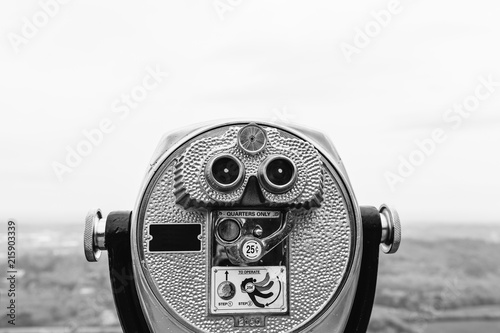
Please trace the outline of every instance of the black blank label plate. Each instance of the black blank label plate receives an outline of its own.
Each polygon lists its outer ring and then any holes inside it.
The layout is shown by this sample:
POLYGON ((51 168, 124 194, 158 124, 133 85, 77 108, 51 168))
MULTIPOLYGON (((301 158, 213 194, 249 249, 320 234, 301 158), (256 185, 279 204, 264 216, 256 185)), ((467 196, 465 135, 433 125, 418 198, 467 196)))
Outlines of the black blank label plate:
POLYGON ((149 227, 149 233, 152 238, 149 242, 149 252, 197 252, 201 251, 201 241, 199 237, 201 234, 201 224, 151 224, 149 227))

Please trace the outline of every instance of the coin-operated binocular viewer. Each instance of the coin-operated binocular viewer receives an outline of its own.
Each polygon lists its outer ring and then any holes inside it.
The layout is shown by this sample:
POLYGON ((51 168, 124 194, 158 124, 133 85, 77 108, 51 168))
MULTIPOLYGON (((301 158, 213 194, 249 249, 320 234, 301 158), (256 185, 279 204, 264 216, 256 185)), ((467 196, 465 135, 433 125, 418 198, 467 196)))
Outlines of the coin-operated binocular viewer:
POLYGON ((165 136, 155 152, 134 210, 110 212, 106 218, 99 209, 90 211, 86 219, 85 240, 85 254, 88 261, 97 261, 103 249, 108 251, 110 274, 116 307, 124 332, 208 332, 212 333, 243 332, 365 332, 374 300, 380 244, 385 253, 396 253, 401 239, 400 221, 396 211, 383 204, 380 208, 358 205, 342 162, 335 149, 323 134, 310 130, 260 122, 256 123, 231 122, 181 131, 165 136))

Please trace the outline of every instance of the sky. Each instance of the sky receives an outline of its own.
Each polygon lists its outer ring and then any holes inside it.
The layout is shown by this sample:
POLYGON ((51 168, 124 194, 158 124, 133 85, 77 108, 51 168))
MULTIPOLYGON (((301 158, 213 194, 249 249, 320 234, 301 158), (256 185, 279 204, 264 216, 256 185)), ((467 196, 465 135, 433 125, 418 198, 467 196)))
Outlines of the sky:
POLYGON ((164 133, 199 122, 239 118, 256 118, 284 124, 296 123, 322 132, 329 136, 342 157, 359 204, 378 206, 385 202, 398 208, 403 223, 499 223, 500 213, 497 206, 500 195, 500 58, 498 1, 362 1, 350 2, 316 1, 141 1, 43 1, 1 2, 0 11, 0 219, 15 218, 20 223, 83 223, 87 211, 98 206, 105 212, 133 209, 151 154, 164 133), (69 152, 79 150, 86 153, 77 158, 69 152))

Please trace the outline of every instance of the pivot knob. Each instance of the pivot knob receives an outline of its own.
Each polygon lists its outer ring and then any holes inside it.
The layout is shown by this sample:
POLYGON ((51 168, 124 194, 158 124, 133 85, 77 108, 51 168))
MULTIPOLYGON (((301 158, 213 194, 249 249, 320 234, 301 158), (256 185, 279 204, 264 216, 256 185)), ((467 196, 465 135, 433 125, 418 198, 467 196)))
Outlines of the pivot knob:
POLYGON ((84 251, 87 261, 92 262, 97 262, 101 255, 101 250, 106 250, 105 241, 105 233, 106 219, 103 219, 102 213, 100 209, 93 209, 88 212, 85 223, 84 242, 84 251))
POLYGON ((401 227, 400 218, 398 212, 393 208, 385 204, 380 207, 379 211, 381 219, 382 229, 382 235, 381 240, 383 253, 390 254, 396 253, 400 245, 401 241, 401 227))

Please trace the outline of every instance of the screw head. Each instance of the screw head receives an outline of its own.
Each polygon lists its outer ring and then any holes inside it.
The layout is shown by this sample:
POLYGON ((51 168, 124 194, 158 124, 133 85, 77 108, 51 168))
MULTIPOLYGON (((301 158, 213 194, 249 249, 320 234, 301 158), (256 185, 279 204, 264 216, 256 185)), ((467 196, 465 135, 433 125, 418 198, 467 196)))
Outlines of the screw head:
POLYGON ((260 238, 262 236, 263 232, 262 226, 258 225, 254 228, 253 233, 253 235, 260 238))

